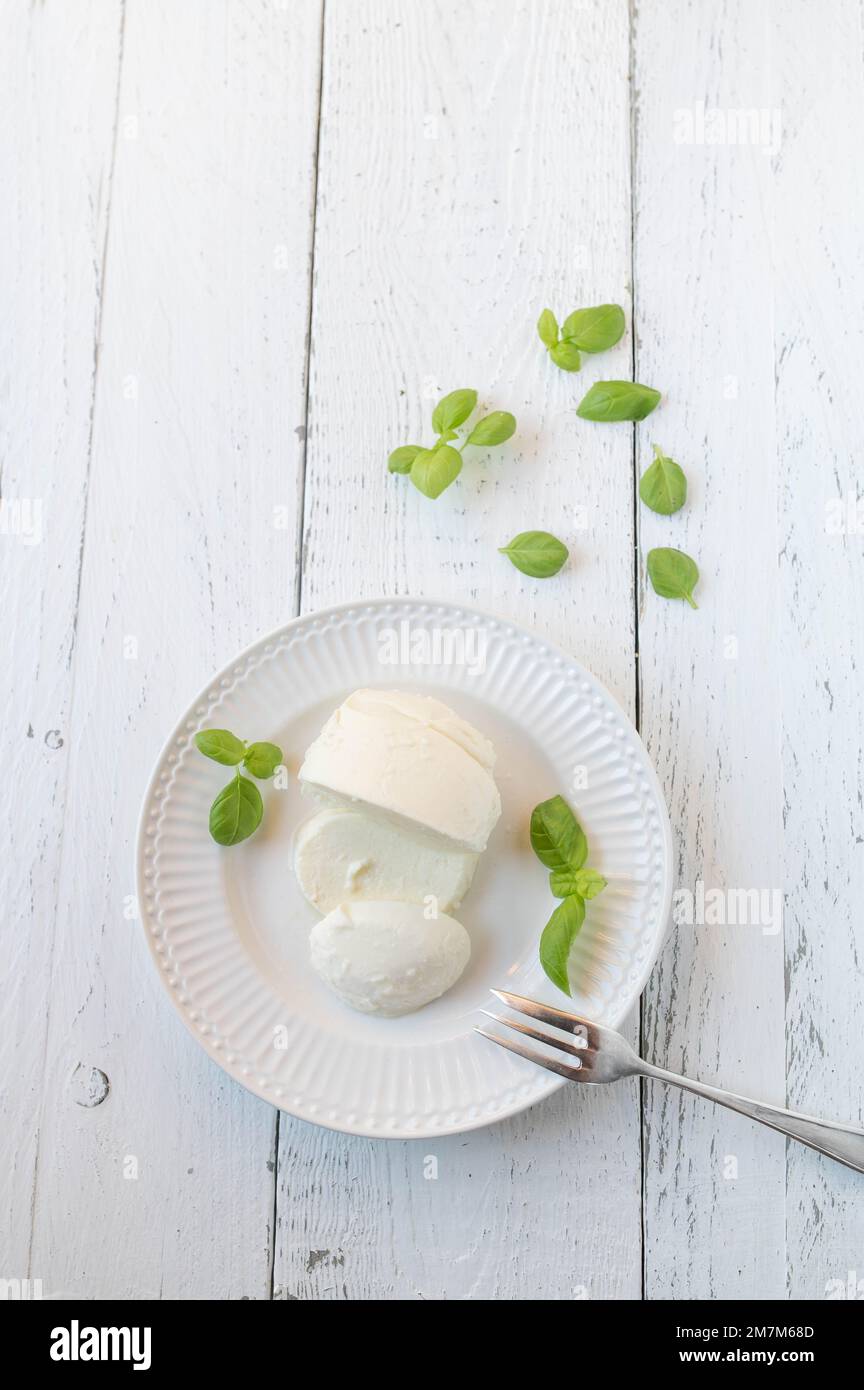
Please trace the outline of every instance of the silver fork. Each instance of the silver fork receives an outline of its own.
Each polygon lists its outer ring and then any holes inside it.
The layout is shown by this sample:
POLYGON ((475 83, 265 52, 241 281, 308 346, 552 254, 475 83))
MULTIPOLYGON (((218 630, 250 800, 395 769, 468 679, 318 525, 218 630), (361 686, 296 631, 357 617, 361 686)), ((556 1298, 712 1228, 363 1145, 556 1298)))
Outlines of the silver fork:
POLYGON ((570 1035, 566 1039, 527 1024, 482 1010, 494 1022, 558 1050, 570 1060, 549 1056, 507 1037, 500 1037, 479 1026, 476 1031, 493 1042, 572 1081, 598 1085, 631 1076, 644 1076, 668 1082, 752 1118, 860 1172, 864 1172, 864 1130, 802 1115, 675 1074, 644 1061, 618 1032, 579 1016, 495 988, 490 992, 512 1010, 570 1035))

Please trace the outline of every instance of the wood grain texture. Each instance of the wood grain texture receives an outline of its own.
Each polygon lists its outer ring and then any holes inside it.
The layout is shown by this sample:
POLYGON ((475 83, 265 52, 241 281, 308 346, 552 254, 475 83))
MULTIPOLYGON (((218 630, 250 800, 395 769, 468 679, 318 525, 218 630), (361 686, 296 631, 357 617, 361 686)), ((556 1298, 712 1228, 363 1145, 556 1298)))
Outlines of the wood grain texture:
MULTIPOLYGON (((578 25, 568 3, 399 4, 397 0, 328 0, 326 8, 302 588, 304 611, 366 595, 403 593, 472 600, 538 627, 590 665, 633 713, 632 491, 629 430, 593 428, 576 419, 574 407, 594 377, 629 374, 629 340, 574 378, 551 366, 533 330, 546 303, 562 316, 580 303, 628 299, 630 256, 628 18, 624 3, 580 8, 578 25), (387 455, 396 444, 429 440, 431 406, 445 390, 476 386, 485 405, 514 411, 520 424, 512 445, 468 459, 457 483, 435 503, 386 470, 387 455), (572 563, 553 581, 526 580, 496 550, 526 527, 549 528, 571 545, 572 563)), ((564 1094, 507 1124, 423 1146, 342 1140, 281 1117, 275 1283, 282 1297, 570 1298, 577 1289, 596 1297, 637 1297, 641 1280, 638 1103, 635 1087, 601 1094, 564 1094), (424 1176, 425 1157, 437 1160, 437 1180, 424 1176)))
MULTIPOLYGON (((862 811, 861 673, 864 668, 864 494, 860 456, 864 411, 860 382, 864 280, 860 251, 864 198, 859 181, 847 176, 848 161, 855 160, 864 113, 864 74, 861 8, 833 1, 818 10, 793 0, 781 32, 772 35, 783 116, 783 142, 776 173, 774 228, 776 397, 777 403, 780 615, 778 640, 782 694, 786 927, 788 1098, 791 1107, 864 1125, 864 1098, 860 1062, 864 1012, 864 815, 862 811)), ((790 1143, 787 1182, 788 1293, 791 1298, 864 1297, 864 1208, 861 1177, 790 1143)))
MULTIPOLYGON (((639 508, 641 559, 652 546, 677 546, 700 565, 699 610, 659 598, 645 581, 640 596, 640 659, 643 735, 665 787, 676 841, 678 884, 685 890, 721 890, 724 913, 735 890, 778 890, 783 887, 778 547, 771 226, 772 154, 762 142, 731 143, 730 111, 774 108, 765 11, 737 0, 715 5, 649 0, 638 8, 635 24, 637 377, 663 390, 665 400, 636 434, 639 469, 647 467, 654 439, 687 471, 690 487, 685 510, 668 519, 639 508), (719 143, 699 142, 698 105, 724 113, 711 127, 719 143), (684 112, 693 113, 693 142, 679 139, 687 132, 684 112)), ((767 1299, 785 1293, 785 1155, 783 1138, 700 1101, 657 1087, 646 1088, 645 1157, 646 1296, 767 1299)), ((714 924, 674 925, 645 996, 645 1055, 660 1064, 781 1104, 785 1095, 783 936, 766 917, 746 925, 714 924)))
POLYGON ((68 737, 70 743, 41 1114, 31 1272, 50 1291, 89 1297, 268 1297, 270 1288, 275 1112, 234 1085, 208 1061, 166 1005, 130 904, 135 818, 152 760, 188 698, 235 650, 292 613, 302 434, 320 40, 318 0, 284 9, 223 3, 157 4, 141 2, 126 5, 113 187, 95 396, 93 443, 68 737))
POLYGON ((634 1117, 638 1112, 638 1089, 630 1082, 605 1098, 573 1086, 510 1121, 478 1131, 431 1141, 381 1142, 339 1137, 281 1116, 279 1179, 274 1297, 308 1299, 569 1300, 639 1297, 639 1164, 632 1151, 634 1117))
POLYGON ((0 672, 0 728, 4 774, 0 782, 0 815, 8 837, 0 863, 0 1074, 0 1128, 4 1154, 0 1168, 0 1275, 27 1277, 38 1142, 39 1114, 68 756, 71 748, 70 707, 95 378, 95 345, 102 300, 103 269, 120 51, 121 15, 119 0, 96 13, 89 3, 5 6, 0 61, 0 165, 4 194, 0 202, 0 238, 4 247, 0 353, 3 362, 0 414, 0 576, 6 645, 0 672))

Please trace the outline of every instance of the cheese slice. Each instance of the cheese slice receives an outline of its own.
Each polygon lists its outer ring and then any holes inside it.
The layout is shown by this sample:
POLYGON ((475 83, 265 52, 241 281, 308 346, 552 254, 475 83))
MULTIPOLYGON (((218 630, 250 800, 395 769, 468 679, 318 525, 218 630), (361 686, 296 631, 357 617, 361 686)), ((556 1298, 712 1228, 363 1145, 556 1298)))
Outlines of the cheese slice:
POLYGON ((303 784, 325 803, 375 811, 402 827, 433 839, 450 848, 473 853, 482 852, 501 813, 500 796, 492 774, 495 752, 486 738, 436 698, 411 693, 361 689, 348 697, 328 720, 307 751, 298 776, 303 784))
POLYGON ((320 913, 327 913, 342 902, 373 899, 412 902, 422 905, 432 903, 445 913, 458 906, 471 884, 478 856, 442 847, 395 828, 391 823, 353 810, 329 809, 315 814, 298 829, 294 844, 294 868, 301 889, 308 900, 320 913))

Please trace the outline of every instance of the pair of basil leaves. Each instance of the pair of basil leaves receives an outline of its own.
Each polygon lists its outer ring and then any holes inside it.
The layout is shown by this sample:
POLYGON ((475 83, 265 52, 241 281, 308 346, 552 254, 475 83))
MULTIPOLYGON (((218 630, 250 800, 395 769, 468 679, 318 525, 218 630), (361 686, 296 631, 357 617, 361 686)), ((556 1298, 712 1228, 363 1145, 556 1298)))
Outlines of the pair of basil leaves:
POLYGON ((562 900, 551 916, 541 936, 539 952, 541 966, 551 981, 567 995, 571 994, 568 970, 568 963, 573 944, 585 920, 585 902, 595 897, 607 886, 607 880, 595 870, 585 867, 588 854, 587 837, 565 799, 557 795, 535 807, 531 817, 530 838, 534 853, 550 871, 550 890, 562 900))
MULTIPOLYGON (((641 477, 639 487, 640 499, 655 513, 666 516, 676 513, 685 504, 687 493, 687 479, 681 467, 654 443, 654 460, 641 477)), ((671 547, 650 549, 647 556, 648 575, 655 592, 662 597, 685 600, 692 608, 698 607, 693 598, 693 590, 699 578, 699 570, 694 560, 686 553, 671 547)))
POLYGON ((241 766, 261 781, 270 779, 284 760, 281 747, 269 742, 246 743, 226 729, 202 730, 194 736, 196 745, 201 754, 222 765, 237 767, 236 775, 218 794, 210 807, 209 828, 212 837, 219 845, 230 846, 249 838, 259 826, 263 817, 263 801, 256 783, 241 774, 241 766))

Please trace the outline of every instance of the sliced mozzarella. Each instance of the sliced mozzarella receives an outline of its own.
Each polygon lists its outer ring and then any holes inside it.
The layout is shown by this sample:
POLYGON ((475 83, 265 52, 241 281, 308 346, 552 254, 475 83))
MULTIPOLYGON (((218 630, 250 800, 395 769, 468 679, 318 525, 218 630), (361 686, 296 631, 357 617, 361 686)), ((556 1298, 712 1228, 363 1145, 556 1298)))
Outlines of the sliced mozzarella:
POLYGON ((332 809, 319 812, 299 827, 294 846, 294 869, 301 888, 308 901, 322 913, 328 913, 341 902, 372 899, 402 901, 423 905, 433 901, 443 913, 457 907, 470 886, 478 856, 438 846, 395 828, 391 823, 351 810, 332 809))

